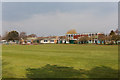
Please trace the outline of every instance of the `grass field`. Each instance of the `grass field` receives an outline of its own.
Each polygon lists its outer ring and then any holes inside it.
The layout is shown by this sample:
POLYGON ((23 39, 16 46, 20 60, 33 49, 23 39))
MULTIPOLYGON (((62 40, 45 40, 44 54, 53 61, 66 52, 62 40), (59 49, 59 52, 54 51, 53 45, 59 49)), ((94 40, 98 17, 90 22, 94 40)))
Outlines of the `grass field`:
POLYGON ((3 45, 2 48, 3 67, 3 78, 46 78, 113 78, 117 77, 118 63, 118 46, 116 45, 108 46, 110 45, 89 45, 67 44, 42 44, 40 45, 3 45))

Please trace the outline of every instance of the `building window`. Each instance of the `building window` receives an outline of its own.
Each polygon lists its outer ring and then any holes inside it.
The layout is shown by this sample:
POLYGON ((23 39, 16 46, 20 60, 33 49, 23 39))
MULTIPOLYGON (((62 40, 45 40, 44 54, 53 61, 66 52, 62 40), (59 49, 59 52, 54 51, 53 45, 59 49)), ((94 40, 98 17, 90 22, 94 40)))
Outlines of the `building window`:
POLYGON ((54 40, 50 40, 50 42, 54 42, 54 40))
POLYGON ((73 35, 70 36, 73 37, 73 35))
POLYGON ((48 42, 48 40, 44 40, 44 42, 48 42))
POLYGON ((91 36, 91 34, 88 35, 91 36))

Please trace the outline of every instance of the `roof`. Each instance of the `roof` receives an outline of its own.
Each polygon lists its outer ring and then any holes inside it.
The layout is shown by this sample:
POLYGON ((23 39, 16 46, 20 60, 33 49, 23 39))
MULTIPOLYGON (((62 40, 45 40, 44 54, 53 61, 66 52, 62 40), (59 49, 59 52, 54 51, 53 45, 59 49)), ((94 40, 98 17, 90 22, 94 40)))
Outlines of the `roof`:
POLYGON ((56 36, 49 36, 47 37, 39 37, 37 38, 41 40, 46 39, 56 39, 56 36))

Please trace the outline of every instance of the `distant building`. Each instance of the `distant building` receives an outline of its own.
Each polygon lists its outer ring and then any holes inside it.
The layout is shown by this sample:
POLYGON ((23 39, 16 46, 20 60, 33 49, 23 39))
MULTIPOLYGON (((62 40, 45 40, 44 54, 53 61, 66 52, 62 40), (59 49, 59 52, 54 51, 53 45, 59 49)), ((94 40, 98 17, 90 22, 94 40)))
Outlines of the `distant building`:
POLYGON ((38 37, 38 39, 40 42, 41 43, 57 43, 57 37, 55 36, 50 37, 52 36, 48 37, 38 37))
MULTIPOLYGON (((79 38, 87 36, 89 38, 88 43, 100 43, 99 39, 98 41, 98 36, 104 33, 98 33, 100 32, 96 33, 86 33, 78 34, 80 33, 76 34, 66 34, 66 39, 70 41, 75 41, 81 39, 79 38)), ((73 43, 74 42, 72 42, 72 43, 73 43)))
POLYGON ((61 44, 65 44, 69 43, 72 44, 81 43, 79 39, 82 37, 88 37, 89 39, 88 38, 87 43, 100 43, 100 41, 98 39, 99 35, 104 34, 102 33, 81 33, 83 34, 76 33, 78 34, 67 34, 64 36, 55 36, 41 37, 27 37, 27 39, 25 40, 21 39, 22 41, 21 40, 22 44, 31 44, 35 43, 44 44, 51 44, 49 43, 54 44, 52 43, 61 44))

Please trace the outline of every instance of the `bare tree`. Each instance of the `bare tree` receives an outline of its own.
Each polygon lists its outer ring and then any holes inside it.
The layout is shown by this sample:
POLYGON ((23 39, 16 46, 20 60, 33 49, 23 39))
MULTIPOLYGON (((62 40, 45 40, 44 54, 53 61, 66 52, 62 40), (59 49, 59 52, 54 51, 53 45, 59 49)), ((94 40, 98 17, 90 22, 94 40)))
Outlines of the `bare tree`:
POLYGON ((2 37, 3 40, 7 40, 8 31, 7 33, 6 31, 2 37))
POLYGON ((31 34, 26 37, 37 37, 37 35, 35 34, 31 34))
POLYGON ((89 37, 87 36, 82 36, 84 37, 80 37, 79 40, 82 44, 87 43, 88 43, 89 37))
POLYGON ((26 39, 27 37, 26 32, 21 32, 20 35, 20 39, 26 39))

